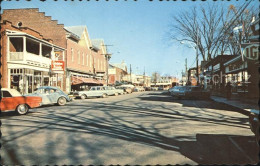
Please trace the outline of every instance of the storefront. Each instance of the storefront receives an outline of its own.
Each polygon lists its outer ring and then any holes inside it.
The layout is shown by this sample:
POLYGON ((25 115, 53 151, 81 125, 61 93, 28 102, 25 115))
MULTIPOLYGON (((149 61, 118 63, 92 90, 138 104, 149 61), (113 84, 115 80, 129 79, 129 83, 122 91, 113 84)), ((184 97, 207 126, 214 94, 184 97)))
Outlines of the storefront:
POLYGON ((89 73, 83 73, 77 72, 71 69, 70 69, 68 73, 70 85, 71 85, 70 90, 71 91, 78 91, 85 90, 92 86, 103 86, 105 84, 105 80, 101 79, 103 78, 95 77, 93 74, 89 73))
POLYGON ((27 30, 28 33, 17 31, 10 30, 6 30, 7 40, 6 47, 6 52, 5 56, 7 57, 7 61, 2 63, 7 66, 7 72, 4 76, 6 81, 7 81, 6 88, 10 88, 17 89, 20 93, 24 94, 33 93, 35 89, 41 86, 53 86, 58 87, 62 89, 63 87, 64 67, 62 72, 60 71, 52 71, 51 65, 53 60, 54 61, 62 56, 64 60, 64 51, 65 49, 55 45, 48 41, 38 37, 28 34, 31 31, 27 30))

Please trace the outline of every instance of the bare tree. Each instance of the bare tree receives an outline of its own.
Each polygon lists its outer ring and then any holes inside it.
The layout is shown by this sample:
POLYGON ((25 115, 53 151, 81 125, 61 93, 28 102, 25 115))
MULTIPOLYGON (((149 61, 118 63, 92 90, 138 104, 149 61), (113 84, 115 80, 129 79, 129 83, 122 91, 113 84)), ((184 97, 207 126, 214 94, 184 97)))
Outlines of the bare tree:
POLYGON ((249 1, 236 8, 239 10, 234 11, 232 7, 230 7, 227 9, 211 4, 207 3, 207 4, 198 8, 194 8, 190 11, 183 11, 178 15, 173 17, 174 22, 171 26, 170 31, 170 38, 174 40, 181 41, 187 41, 195 44, 198 48, 201 56, 204 61, 209 60, 220 54, 222 55, 227 51, 231 52, 231 49, 233 54, 237 54, 237 46, 232 36, 232 30, 241 23, 241 17, 247 24, 251 21, 249 11, 252 13, 253 10, 248 10, 247 8, 251 1, 249 1))

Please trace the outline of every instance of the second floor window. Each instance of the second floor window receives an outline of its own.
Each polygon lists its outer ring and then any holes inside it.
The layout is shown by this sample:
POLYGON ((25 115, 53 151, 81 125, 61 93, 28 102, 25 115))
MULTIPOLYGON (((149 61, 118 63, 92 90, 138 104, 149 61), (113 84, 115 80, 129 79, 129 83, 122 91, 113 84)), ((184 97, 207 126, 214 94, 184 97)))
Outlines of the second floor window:
POLYGON ((90 55, 90 67, 92 67, 92 57, 90 55))
POLYGON ((80 51, 78 51, 78 64, 80 64, 80 51))
POLYGON ((88 67, 88 55, 86 55, 86 64, 88 67))
POLYGON ((82 65, 84 65, 84 53, 82 53, 82 65))
POLYGON ((74 55, 73 48, 71 48, 71 60, 73 63, 74 59, 74 55))

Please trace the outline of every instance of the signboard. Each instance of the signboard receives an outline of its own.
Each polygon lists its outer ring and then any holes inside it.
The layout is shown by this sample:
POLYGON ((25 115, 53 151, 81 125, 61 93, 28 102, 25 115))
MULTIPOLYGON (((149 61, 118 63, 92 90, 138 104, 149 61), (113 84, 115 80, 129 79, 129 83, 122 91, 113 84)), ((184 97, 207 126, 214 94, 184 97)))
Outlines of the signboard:
POLYGON ((257 44, 251 44, 253 45, 248 45, 248 46, 244 48, 243 52, 243 56, 247 59, 252 60, 258 60, 259 56, 259 45, 257 44))
POLYGON ((51 66, 51 70, 54 71, 64 71, 64 65, 65 67, 64 62, 65 61, 52 61, 51 66))

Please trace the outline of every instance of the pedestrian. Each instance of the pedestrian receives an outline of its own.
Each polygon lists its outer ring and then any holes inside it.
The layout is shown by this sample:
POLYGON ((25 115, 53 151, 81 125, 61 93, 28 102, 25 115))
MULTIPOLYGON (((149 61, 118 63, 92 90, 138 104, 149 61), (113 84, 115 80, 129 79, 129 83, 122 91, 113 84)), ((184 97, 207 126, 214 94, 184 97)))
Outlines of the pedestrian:
POLYGON ((227 99, 230 99, 231 95, 231 89, 232 87, 230 82, 228 82, 226 86, 226 95, 227 99))

